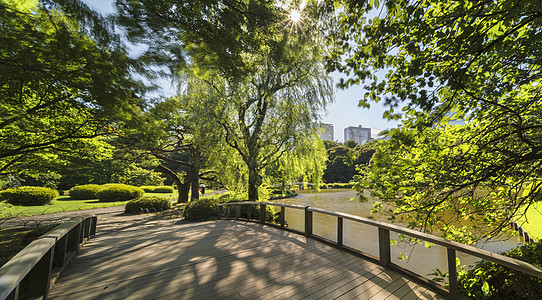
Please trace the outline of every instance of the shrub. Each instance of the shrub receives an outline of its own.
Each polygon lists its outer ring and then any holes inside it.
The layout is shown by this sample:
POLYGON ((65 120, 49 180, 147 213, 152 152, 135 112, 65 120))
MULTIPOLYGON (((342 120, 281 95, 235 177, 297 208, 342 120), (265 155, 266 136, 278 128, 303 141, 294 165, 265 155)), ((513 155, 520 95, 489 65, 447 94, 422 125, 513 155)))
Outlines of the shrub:
MULTIPOLYGON (((240 201, 236 199, 225 199, 206 197, 195 201, 189 202, 185 208, 183 215, 186 220, 195 221, 202 221, 206 220, 217 219, 219 210, 217 205, 221 203, 234 202, 240 201)), ((274 208, 271 206, 266 206, 266 222, 272 222, 278 220, 279 216, 275 214, 274 208)), ((251 213, 251 219, 260 219, 260 211, 259 207, 255 205, 250 205, 251 213)), ((241 216, 246 217, 249 206, 245 205, 241 207, 241 216)), ((234 214, 233 209, 230 214, 234 214)))
POLYGON ((156 193, 173 193, 174 191, 173 187, 169 186, 156 186, 153 192, 156 193))
POLYGON ((133 213, 150 212, 154 212, 166 210, 171 208, 171 202, 167 199, 162 198, 154 196, 146 197, 131 200, 126 203, 125 210, 126 213, 133 213))
POLYGON ((144 190, 138 187, 128 185, 120 184, 108 184, 103 187, 96 195, 100 201, 108 202, 121 201, 125 201, 134 199, 139 198, 144 195, 144 190))
POLYGON ((347 188, 351 188, 355 185, 352 183, 326 183, 328 184, 323 184, 319 187, 322 189, 330 189, 347 188))
POLYGON ((49 204, 54 199, 59 195, 57 191, 51 188, 23 186, 21 187, 10 189, 0 192, 0 199, 14 205, 31 206, 36 206, 49 204))
POLYGON ((217 204, 225 202, 218 199, 214 199, 210 197, 206 197, 200 199, 196 201, 192 201, 187 204, 183 213, 184 218, 191 221, 200 221, 204 220, 217 219, 218 215, 218 209, 217 204))
POLYGON ((141 189, 143 189, 145 193, 150 193, 154 192, 155 186, 140 186, 141 189))
POLYGON ((69 191, 69 196, 73 199, 79 200, 83 200, 98 199, 97 194, 103 187, 103 186, 95 184, 85 184, 87 185, 83 185, 72 187, 69 191))
POLYGON ((139 187, 142 188, 145 192, 146 193, 172 193, 174 192, 174 188, 171 186, 143 186, 139 187))
MULTIPOLYGON (((516 271, 510 269, 489 261, 481 261, 476 264, 474 268, 463 274, 459 277, 459 288, 461 293, 470 297, 477 299, 542 299, 542 279, 538 278, 516 271)), ((537 266, 542 267, 542 241, 536 243, 530 244, 515 248, 503 255, 521 260, 537 266)))

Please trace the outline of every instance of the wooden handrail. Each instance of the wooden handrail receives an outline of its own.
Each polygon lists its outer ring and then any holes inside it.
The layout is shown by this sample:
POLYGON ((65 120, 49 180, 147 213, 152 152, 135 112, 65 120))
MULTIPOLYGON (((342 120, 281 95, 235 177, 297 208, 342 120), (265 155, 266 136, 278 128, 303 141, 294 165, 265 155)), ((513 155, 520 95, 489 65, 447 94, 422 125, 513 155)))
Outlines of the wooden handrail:
MULTIPOLYGON (((385 267, 391 267, 422 278, 422 276, 411 272, 391 263, 390 236, 390 231, 409 236, 418 239, 433 243, 447 248, 448 260, 449 285, 448 292, 452 298, 459 298, 458 291, 457 280, 456 251, 472 255, 476 257, 494 262, 501 265, 535 277, 542 278, 542 268, 525 262, 471 246, 463 244, 394 224, 374 220, 350 214, 322 209, 313 207, 269 202, 245 201, 241 202, 233 202, 218 204, 219 208, 231 205, 259 205, 264 208, 268 205, 281 207, 281 221, 284 217, 284 208, 291 208, 305 210, 305 235, 323 239, 323 237, 314 236, 312 231, 313 225, 313 212, 337 217, 337 241, 335 245, 341 248, 346 248, 343 244, 343 219, 365 224, 378 228, 379 244, 379 263, 385 267)), ((265 223, 265 217, 263 217, 263 222, 261 218, 260 223, 265 223)), ((281 222, 281 228, 285 223, 281 222)), ((368 255, 358 251, 367 256, 368 255)))
POLYGON ((32 242, 17 254, 13 258, 0 268, 0 299, 14 299, 41 298, 46 299, 50 285, 54 282, 60 273, 66 266, 75 253, 80 248, 80 244, 95 234, 97 217, 88 215, 73 218, 56 227, 32 242))

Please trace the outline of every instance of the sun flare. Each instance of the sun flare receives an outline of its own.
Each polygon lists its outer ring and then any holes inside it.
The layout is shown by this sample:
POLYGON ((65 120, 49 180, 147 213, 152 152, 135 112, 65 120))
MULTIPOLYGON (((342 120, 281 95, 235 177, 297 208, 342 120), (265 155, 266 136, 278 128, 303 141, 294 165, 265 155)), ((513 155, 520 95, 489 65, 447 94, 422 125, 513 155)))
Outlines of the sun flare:
POLYGON ((294 9, 290 11, 289 19, 294 23, 297 23, 301 21, 302 17, 301 12, 296 9, 294 9))

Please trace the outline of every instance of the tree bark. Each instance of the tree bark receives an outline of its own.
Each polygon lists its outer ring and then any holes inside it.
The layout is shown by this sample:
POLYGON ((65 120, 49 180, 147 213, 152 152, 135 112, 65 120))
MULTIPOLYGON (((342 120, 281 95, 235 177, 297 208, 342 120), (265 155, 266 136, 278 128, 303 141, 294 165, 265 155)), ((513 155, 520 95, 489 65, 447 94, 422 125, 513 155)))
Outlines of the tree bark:
POLYGON ((187 203, 189 198, 188 196, 189 194, 190 184, 190 180, 189 182, 188 177, 185 177, 185 181, 181 186, 180 190, 179 191, 179 203, 187 203))
MULTIPOLYGON (((183 185, 177 174, 168 168, 160 164, 156 169, 161 172, 165 174, 174 181, 178 191, 179 191, 179 195, 178 198, 177 203, 183 203, 181 196, 181 190, 183 185)), ((183 202, 187 202, 187 199, 183 202)))
POLYGON ((200 153, 197 148, 192 151, 192 165, 189 172, 190 172, 191 192, 192 190, 191 197, 191 201, 194 201, 199 200, 199 180, 200 158, 200 153))
POLYGON ((254 166, 249 166, 249 179, 248 194, 249 200, 253 201, 257 201, 259 198, 258 188, 262 183, 262 178, 259 173, 256 167, 254 166))

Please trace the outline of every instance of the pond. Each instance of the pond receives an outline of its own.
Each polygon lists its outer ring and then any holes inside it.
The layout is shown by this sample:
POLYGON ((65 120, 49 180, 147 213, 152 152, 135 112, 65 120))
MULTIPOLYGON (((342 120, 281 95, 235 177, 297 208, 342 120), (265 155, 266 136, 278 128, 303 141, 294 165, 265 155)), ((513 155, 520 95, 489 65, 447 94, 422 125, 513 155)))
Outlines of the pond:
MULTIPOLYGON (((347 213, 363 217, 370 217, 373 200, 365 203, 359 203, 355 198, 357 192, 347 189, 325 190, 319 193, 309 190, 300 192, 300 196, 275 201, 275 202, 315 207, 328 210, 347 213)), ((447 252, 445 247, 434 245, 427 249, 424 244, 410 245, 404 242, 400 242, 392 246, 392 262, 428 278, 433 278, 427 275, 438 269, 445 273, 447 272, 447 252)), ((378 228, 344 219, 344 236, 343 245, 357 249, 374 256, 378 258, 378 228)), ((313 233, 333 241, 337 241, 337 221, 335 217, 313 213, 313 233)), ((517 236, 511 236, 497 240, 485 241, 478 242, 476 247, 495 252, 502 252, 522 244, 517 236)), ((288 227, 299 230, 304 232, 304 211, 296 209, 286 208, 285 217, 288 227)), ((461 265, 470 265, 477 261, 477 258, 458 252, 457 257, 461 260, 461 265)), ((389 236, 393 239, 397 239, 397 235, 392 232, 389 236)), ((387 221, 382 216, 376 220, 387 221)))

